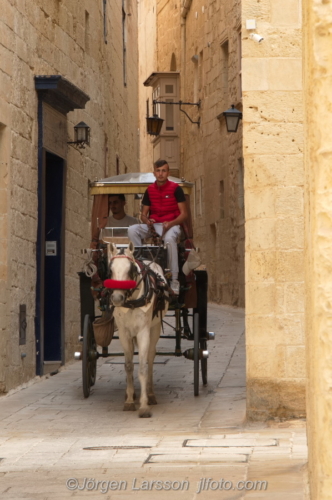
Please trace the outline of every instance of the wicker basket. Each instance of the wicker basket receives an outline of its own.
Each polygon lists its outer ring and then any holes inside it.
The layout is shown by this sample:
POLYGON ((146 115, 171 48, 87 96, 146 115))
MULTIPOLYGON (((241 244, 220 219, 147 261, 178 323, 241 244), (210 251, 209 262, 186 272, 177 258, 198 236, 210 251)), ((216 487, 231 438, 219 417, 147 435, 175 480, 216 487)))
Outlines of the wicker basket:
POLYGON ((102 347, 106 347, 110 344, 114 334, 114 316, 109 312, 105 312, 101 317, 96 319, 93 323, 93 327, 95 340, 98 345, 102 347))

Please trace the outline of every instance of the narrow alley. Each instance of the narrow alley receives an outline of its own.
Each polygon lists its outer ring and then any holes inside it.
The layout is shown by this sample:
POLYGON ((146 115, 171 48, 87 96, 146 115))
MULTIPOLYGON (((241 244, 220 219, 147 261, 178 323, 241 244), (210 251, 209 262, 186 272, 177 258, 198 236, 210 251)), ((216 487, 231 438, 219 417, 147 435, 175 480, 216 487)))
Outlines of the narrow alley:
MULTIPOLYGON (((209 341, 208 386, 200 389, 199 397, 193 396, 193 362, 183 358, 157 356, 155 363, 155 386, 158 403, 153 409, 153 418, 139 420, 137 412, 122 412, 126 379, 122 359, 118 357, 98 361, 97 380, 89 399, 83 399, 81 380, 81 362, 70 363, 56 375, 34 381, 11 392, 1 398, 0 421, 0 497, 6 499, 54 500, 68 498, 84 498, 127 499, 134 493, 137 498, 152 499, 169 497, 194 500, 225 499, 233 500, 272 499, 302 500, 306 498, 306 468, 307 454, 305 422, 300 420, 268 423, 250 423, 245 421, 245 365, 244 310, 210 303, 208 328, 216 333, 215 341, 209 341)), ((171 341, 161 340, 158 349, 169 350, 171 341)))

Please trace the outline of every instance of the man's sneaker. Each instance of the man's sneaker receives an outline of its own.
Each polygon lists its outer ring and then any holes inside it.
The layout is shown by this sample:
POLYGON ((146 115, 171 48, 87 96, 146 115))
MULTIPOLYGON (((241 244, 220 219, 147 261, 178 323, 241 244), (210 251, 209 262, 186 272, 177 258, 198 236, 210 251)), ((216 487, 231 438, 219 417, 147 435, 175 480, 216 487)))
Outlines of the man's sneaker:
POLYGON ((179 281, 177 280, 172 280, 170 285, 172 290, 175 295, 179 295, 180 287, 179 281))

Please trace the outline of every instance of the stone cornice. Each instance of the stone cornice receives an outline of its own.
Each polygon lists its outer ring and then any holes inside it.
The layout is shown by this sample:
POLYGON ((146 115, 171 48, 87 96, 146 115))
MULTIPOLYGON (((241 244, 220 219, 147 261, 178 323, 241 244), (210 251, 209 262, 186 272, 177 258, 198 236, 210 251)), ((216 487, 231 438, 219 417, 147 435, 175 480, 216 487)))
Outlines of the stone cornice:
POLYGON ((49 76, 45 75, 35 76, 35 86, 36 90, 41 97, 43 101, 49 104, 62 113, 65 114, 76 109, 84 109, 86 104, 90 99, 90 97, 77 87, 60 75, 53 75, 49 76))

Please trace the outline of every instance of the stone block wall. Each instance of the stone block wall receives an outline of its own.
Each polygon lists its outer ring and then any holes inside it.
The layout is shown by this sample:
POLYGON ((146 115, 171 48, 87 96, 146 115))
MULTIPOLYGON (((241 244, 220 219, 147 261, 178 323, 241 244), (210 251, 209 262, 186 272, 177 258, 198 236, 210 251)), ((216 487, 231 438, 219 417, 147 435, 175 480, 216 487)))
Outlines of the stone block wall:
POLYGON ((241 19, 240 2, 214 0, 207 5, 199 0, 178 3, 174 0, 159 0, 157 4, 157 63, 155 71, 167 71, 171 69, 172 56, 176 63, 176 70, 180 72, 180 88, 181 100, 185 102, 202 102, 199 109, 195 106, 182 106, 194 122, 200 120, 200 127, 192 123, 180 112, 181 146, 180 175, 196 184, 191 197, 195 244, 200 248, 203 262, 208 267, 210 300, 240 306, 244 306, 244 214, 243 191, 242 135, 241 126, 237 134, 227 134, 224 117, 216 118, 233 103, 241 108, 240 75, 240 41, 241 19))
POLYGON ((174 54, 176 67, 172 69, 179 71, 181 64, 180 37, 181 39, 181 2, 174 0, 157 0, 157 18, 158 22, 157 45, 158 54, 157 65, 157 71, 171 71, 172 55, 174 54))
POLYGON ((332 54, 330 49, 331 43, 330 21, 331 3, 306 0, 303 4, 304 24, 304 83, 306 131, 305 138, 305 178, 306 182, 305 201, 306 236, 305 243, 305 272, 307 288, 306 300, 307 386, 307 431, 309 454, 310 499, 315 500, 330 499, 332 490, 331 427, 332 406, 331 387, 331 364, 332 346, 331 323, 331 223, 332 218, 331 191, 332 182, 331 169, 331 134, 332 116, 330 111, 332 54))
POLYGON ((156 23, 157 13, 157 9, 156 0, 148 0, 143 2, 138 2, 138 35, 139 57, 138 91, 139 97, 139 159, 140 171, 145 172, 150 172, 153 167, 153 151, 152 136, 148 135, 146 131, 147 100, 149 101, 149 116, 153 115, 152 100, 152 91, 151 87, 146 87, 142 84, 151 74, 157 70, 157 27, 156 23))
POLYGON ((302 56, 301 5, 297 0, 285 3, 274 1, 250 2, 242 3, 243 46, 242 50, 244 159, 246 228, 246 321, 247 361, 247 409, 249 418, 296 417, 305 415, 305 376, 304 301, 305 297, 304 280, 304 202, 302 56), (256 32, 264 37, 264 41, 258 44, 249 38, 250 31, 245 29, 246 19, 255 19, 257 24, 256 32))
POLYGON ((124 2, 126 17, 126 71, 124 75, 124 59, 122 21, 122 0, 107 2, 103 12, 103 2, 83 2, 54 0, 21 2, 3 0, 1 4, 0 35, 0 195, 0 309, 0 391, 5 392, 35 375, 35 331, 34 327, 35 305, 37 213, 37 96, 34 85, 34 75, 61 75, 89 95, 90 99, 84 110, 77 110, 67 115, 68 140, 73 140, 73 126, 83 119, 91 128, 91 147, 78 151, 68 146, 67 154, 65 254, 65 357, 68 362, 72 360, 73 352, 78 349, 77 338, 80 331, 78 273, 83 261, 80 250, 90 245, 90 215, 92 203, 88 190, 88 181, 103 177, 138 170, 137 128, 138 124, 137 73, 138 56, 137 45, 137 16, 136 3, 131 0, 124 2), (18 346, 18 316, 20 303, 27 305, 27 344, 18 346))
POLYGON ((233 104, 241 110, 240 54, 241 50, 240 43, 241 21, 240 2, 220 1, 210 1, 207 7, 203 2, 192 2, 185 22, 186 44, 184 54, 184 79, 182 87, 182 99, 194 102, 201 99, 200 110, 191 109, 189 113, 196 118, 200 115, 201 123, 199 128, 182 116, 183 135, 182 140, 182 152, 184 176, 195 183, 196 194, 193 200, 193 208, 196 244, 202 249, 203 262, 207 265, 209 277, 209 300, 239 306, 244 306, 244 225, 242 147, 242 125, 235 134, 227 133, 225 120, 222 114, 233 104), (194 55, 198 56, 198 68, 192 61, 194 55))

